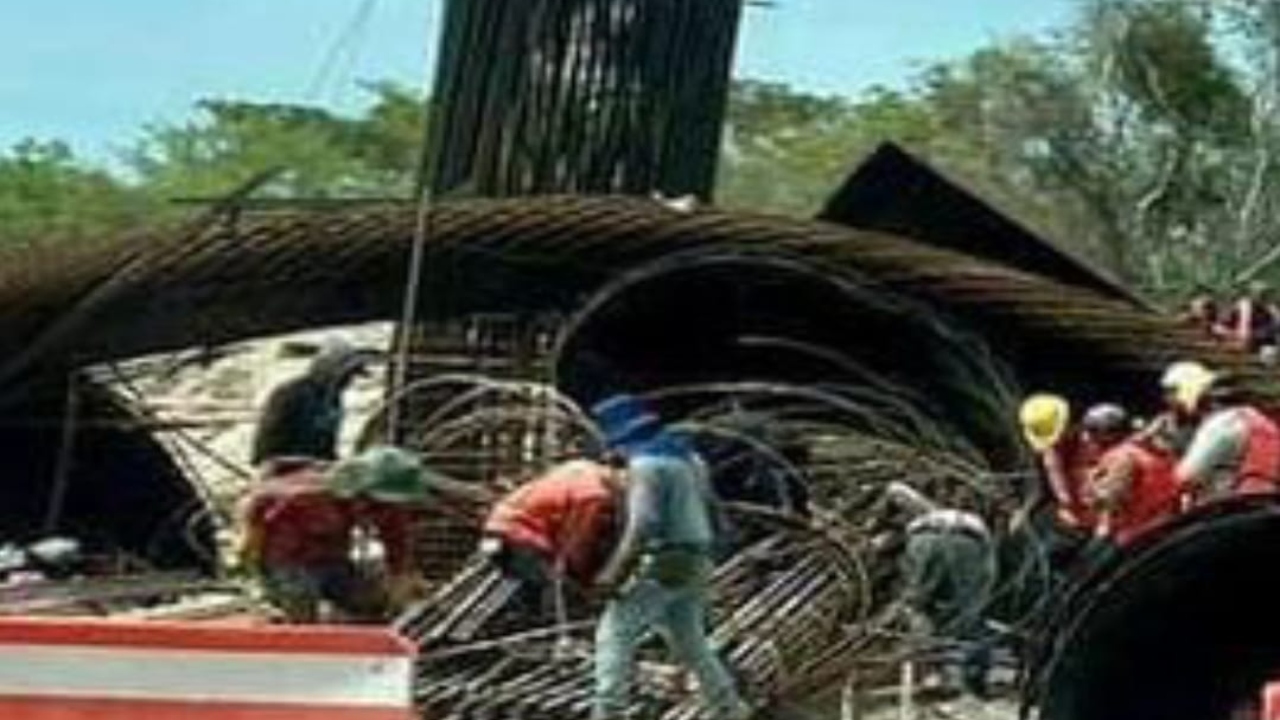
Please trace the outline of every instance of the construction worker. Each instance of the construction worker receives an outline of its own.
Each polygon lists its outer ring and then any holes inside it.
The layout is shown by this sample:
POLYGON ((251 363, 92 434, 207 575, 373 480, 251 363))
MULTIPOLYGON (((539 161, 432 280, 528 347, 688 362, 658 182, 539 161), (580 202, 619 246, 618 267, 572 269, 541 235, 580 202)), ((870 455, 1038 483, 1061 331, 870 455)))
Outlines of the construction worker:
POLYGON ((1132 433, 1128 414, 1119 406, 1107 404, 1092 407, 1086 421, 1096 442, 1103 452, 1090 484, 1091 495, 1099 513, 1095 537, 1104 542, 1103 547, 1124 548, 1146 531, 1177 514, 1180 508, 1180 492, 1173 476, 1175 456, 1153 443, 1149 437, 1132 433))
POLYGON ((886 489, 885 496, 891 506, 907 514, 906 545, 902 556, 903 600, 927 634, 957 643, 960 647, 954 667, 958 670, 960 688, 965 694, 981 699, 988 695, 987 684, 992 654, 983 616, 994 587, 996 568, 994 545, 989 528, 979 515, 961 510, 941 507, 905 483, 891 482, 886 489))
POLYGON ((266 480, 246 499, 243 512, 245 531, 241 553, 243 565, 259 573, 269 599, 282 610, 289 623, 316 623, 321 601, 329 601, 353 620, 379 620, 387 610, 403 606, 420 592, 422 583, 414 559, 412 525, 415 509, 425 503, 433 486, 444 486, 450 482, 425 471, 415 456, 397 448, 377 447, 330 467, 307 465, 266 480), (373 528, 384 550, 385 583, 374 583, 361 574, 352 556, 355 532, 359 528, 373 528))
POLYGON ((1038 455, 1045 479, 1055 507, 1055 517, 1059 526, 1070 531, 1087 532, 1091 530, 1095 518, 1084 492, 1088 477, 1100 454, 1096 444, 1092 443, 1084 429, 1071 427, 1071 412, 1069 403, 1060 396, 1042 393, 1029 396, 1021 406, 1019 417, 1024 437, 1029 445, 1038 455))
POLYGON ((1280 490, 1280 427, 1257 408, 1241 401, 1228 383, 1203 365, 1193 362, 1179 362, 1169 367, 1164 378, 1182 412, 1200 420, 1188 448, 1176 467, 1175 476, 1185 494, 1197 501, 1213 500, 1236 494, 1270 493, 1280 490))
POLYGON ((572 580, 581 587, 590 587, 601 568, 614 538, 615 514, 624 488, 623 469, 617 465, 585 459, 579 459, 560 464, 516 489, 495 504, 484 524, 482 548, 506 576, 521 582, 520 599, 527 610, 536 615, 542 614, 546 592, 562 579, 572 580))
POLYGON ((1179 322, 1190 329, 1194 330, 1207 339, 1218 340, 1222 338, 1225 329, 1221 322, 1218 303, 1210 292, 1204 289, 1200 289, 1189 299, 1185 311, 1179 315, 1179 322))
POLYGON ((1280 320, 1277 316, 1275 307, 1270 300, 1270 291, 1265 283, 1255 281, 1250 284, 1245 295, 1235 302, 1223 319, 1221 333, 1231 345, 1247 352, 1255 353, 1263 347, 1276 344, 1280 320))
POLYGON ((634 397, 621 395, 597 404, 592 410, 610 449, 624 457, 627 464, 626 522, 621 539, 597 582, 612 594, 596 631, 594 719, 601 720, 625 717, 628 710, 629 692, 637 647, 650 629, 657 632, 680 662, 690 668, 697 677, 699 690, 715 718, 742 719, 751 712, 738 693, 734 681, 709 644, 705 622, 716 532, 707 468, 686 440, 665 430, 656 416, 634 397))
POLYGON ((1160 385, 1164 409, 1138 432, 1149 444, 1175 456, 1182 456, 1189 447, 1201 418, 1196 407, 1190 407, 1180 399, 1188 382, 1194 385, 1201 376, 1204 368, 1197 363, 1178 362, 1171 365, 1161 376, 1160 385))
POLYGON ((334 460, 337 456, 337 446, 343 413, 342 395, 355 379, 366 372, 367 354, 341 340, 333 340, 324 347, 304 374, 280 385, 271 392, 264 406, 253 442, 251 461, 267 477, 308 462, 334 460))

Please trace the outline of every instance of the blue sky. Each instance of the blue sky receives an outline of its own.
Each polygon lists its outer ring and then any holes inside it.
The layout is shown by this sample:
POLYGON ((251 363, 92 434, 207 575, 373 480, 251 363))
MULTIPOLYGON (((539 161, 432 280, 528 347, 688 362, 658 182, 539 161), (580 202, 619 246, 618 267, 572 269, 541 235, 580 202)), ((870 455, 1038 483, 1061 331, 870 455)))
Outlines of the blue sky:
MULTIPOLYGON (((312 102, 353 109, 362 101, 357 80, 390 78, 408 83, 421 83, 434 50, 442 0, 0 0, 0 148, 29 136, 69 140, 78 152, 100 158, 134 139, 144 123, 178 121, 188 117, 193 103, 204 96, 312 102)), ((782 80, 813 90, 853 94, 873 83, 900 84, 925 61, 957 56, 994 39, 1039 31, 1069 19, 1073 0, 776 0, 776 8, 749 10, 739 51, 739 75, 782 80)))

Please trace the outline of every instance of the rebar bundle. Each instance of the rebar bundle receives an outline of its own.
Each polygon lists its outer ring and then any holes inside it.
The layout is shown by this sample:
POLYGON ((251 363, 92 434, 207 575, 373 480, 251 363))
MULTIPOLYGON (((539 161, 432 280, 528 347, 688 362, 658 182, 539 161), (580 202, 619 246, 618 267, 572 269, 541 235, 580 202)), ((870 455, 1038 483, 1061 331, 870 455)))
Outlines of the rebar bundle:
POLYGON ((695 194, 709 199, 714 178, 742 0, 452 0, 447 6, 437 73, 426 178, 434 192, 489 197, 565 192, 647 194, 656 190, 670 195, 695 194))
MULTIPOLYGON (((929 248, 905 239, 806 221, 708 210, 680 214, 651 201, 615 198, 539 198, 448 203, 433 210, 424 306, 428 315, 520 307, 530 311, 571 309, 610 278, 679 251, 727 251, 796 259, 815 267, 856 271, 883 293, 920 299, 987 338, 1013 340, 1019 349, 1019 371, 1037 375, 1056 373, 1067 382, 1140 388, 1170 360, 1191 355, 1242 373, 1259 392, 1275 393, 1276 385, 1237 357, 1196 337, 1173 321, 1094 294, 958 253, 929 248)), ((416 212, 408 207, 280 213, 166 237, 122 239, 93 250, 5 257, 0 275, 0 401, 28 388, 17 381, 71 366, 315 326, 396 317, 404 279, 403 262, 414 233, 416 212)))
MULTIPOLYGON (((590 606, 582 606, 565 627, 511 628, 505 637, 483 632, 483 625, 502 626, 497 609, 506 598, 505 585, 487 565, 476 560, 443 590, 399 620, 400 629, 423 645, 416 698, 424 718, 583 718, 589 714, 592 686, 590 655, 590 606)), ((862 592, 865 587, 847 548, 816 532, 778 533, 738 553, 719 568, 713 582, 715 643, 756 702, 765 703, 809 661, 817 648, 827 647, 843 636, 844 624, 866 609, 862 592)), ((675 719, 697 717, 699 705, 689 700, 678 670, 651 657, 642 662, 635 702, 638 710, 647 716, 675 719)))

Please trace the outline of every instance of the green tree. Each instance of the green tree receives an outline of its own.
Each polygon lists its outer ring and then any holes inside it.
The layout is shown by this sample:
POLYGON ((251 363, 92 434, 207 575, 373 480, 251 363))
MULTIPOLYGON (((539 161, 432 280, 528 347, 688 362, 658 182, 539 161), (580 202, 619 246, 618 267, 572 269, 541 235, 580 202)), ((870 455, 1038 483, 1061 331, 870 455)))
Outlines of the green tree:
POLYGON ((1094 0, 1084 4, 1078 21, 1050 36, 995 44, 962 58, 934 64, 902 91, 877 89, 855 99, 811 97, 782 86, 741 83, 735 88, 720 196, 725 204, 810 215, 859 156, 882 140, 897 140, 1016 216, 1141 287, 1159 293, 1174 293, 1193 283, 1230 284, 1280 237, 1280 200, 1277 156, 1280 146, 1280 0, 1094 0))
POLYGON ((76 159, 64 143, 27 140, 0 154, 0 245, 31 242, 50 237, 92 238, 147 221, 154 209, 145 197, 102 170, 92 168, 76 159))
MULTIPOLYGON (((726 206, 812 216, 860 158, 885 139, 902 143, 1003 208, 1144 289, 1172 294, 1192 283, 1228 285, 1250 274, 1280 274, 1280 0, 1084 0, 1077 20, 1049 35, 994 44, 962 58, 944 59, 922 72, 904 89, 875 88, 854 98, 815 95, 774 83, 740 80, 732 88, 718 188, 719 202, 726 206)), ((354 117, 306 106, 228 101, 203 102, 192 122, 150 128, 124 159, 129 182, 81 164, 58 144, 30 144, 0 157, 0 238, 97 230, 154 218, 164 199, 183 196, 219 196, 272 167, 282 171, 261 193, 280 197, 406 196, 413 186, 424 129, 424 102, 417 93, 392 84, 372 84, 370 109, 354 117)))
POLYGON ((783 84, 749 81, 737 81, 732 89, 718 183, 718 201, 726 206, 810 216, 817 212, 856 161, 889 136, 909 145, 919 145, 932 135, 935 127, 920 105, 902 94, 878 87, 857 103, 834 97, 820 97, 794 90, 783 84))
POLYGON ((199 103, 199 118, 183 124, 151 127, 124 159, 148 193, 158 197, 215 197, 272 168, 281 171, 261 193, 272 196, 310 198, 406 195, 411 187, 423 134, 423 103, 416 95, 392 84, 368 85, 376 100, 366 114, 359 117, 343 117, 324 109, 296 105, 214 100, 199 103))
POLYGON ((128 173, 115 173, 80 162, 63 143, 27 141, 0 155, 0 242, 97 235, 177 217, 184 210, 168 201, 183 197, 218 198, 267 170, 280 171, 258 194, 283 198, 375 196, 407 196, 412 188, 424 131, 424 102, 418 94, 389 82, 365 86, 374 98, 367 112, 346 118, 324 109, 296 105, 214 100, 200 103, 193 121, 146 128, 142 138, 120 158, 128 173))

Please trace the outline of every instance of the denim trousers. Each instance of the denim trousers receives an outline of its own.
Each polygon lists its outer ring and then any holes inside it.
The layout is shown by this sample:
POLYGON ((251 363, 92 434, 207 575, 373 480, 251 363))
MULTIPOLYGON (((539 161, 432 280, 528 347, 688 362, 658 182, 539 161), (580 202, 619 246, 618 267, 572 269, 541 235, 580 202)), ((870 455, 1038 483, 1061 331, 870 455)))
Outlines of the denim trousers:
POLYGON ((641 576, 635 579, 608 604, 601 618, 596 634, 594 719, 605 720, 626 717, 637 648, 650 629, 657 632, 678 661, 695 674, 704 700, 717 718, 733 719, 745 716, 745 706, 735 687, 733 679, 710 645, 705 624, 707 601, 705 584, 699 583, 675 586, 665 585, 655 579, 641 576))

